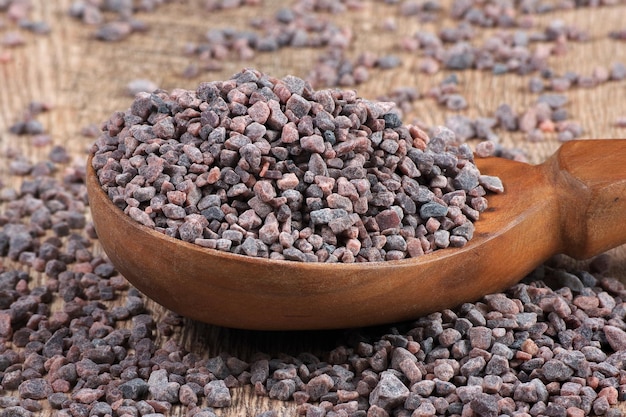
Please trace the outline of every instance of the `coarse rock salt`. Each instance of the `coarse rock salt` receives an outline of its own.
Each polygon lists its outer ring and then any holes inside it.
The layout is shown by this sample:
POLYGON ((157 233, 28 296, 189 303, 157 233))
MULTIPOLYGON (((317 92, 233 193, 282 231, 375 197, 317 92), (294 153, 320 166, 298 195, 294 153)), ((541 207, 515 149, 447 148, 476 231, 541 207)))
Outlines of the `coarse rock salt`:
MULTIPOLYGON (((226 80, 200 84, 196 91, 183 90, 139 92, 128 110, 113 113, 93 147, 93 164, 102 186, 116 204, 136 221, 176 238, 240 254, 301 261, 367 262, 417 256, 442 248, 464 246, 472 236, 470 225, 487 206, 486 192, 504 192, 498 177, 481 175, 474 163, 472 150, 450 129, 439 126, 430 137, 416 126, 404 126, 391 103, 365 101, 349 90, 314 90, 305 81, 291 75, 279 80, 249 68, 226 80), (320 243, 315 246, 279 238, 281 233, 296 233, 308 228, 320 243), (230 240, 232 230, 245 233, 247 239, 230 240), (389 238, 388 244, 373 245, 380 234, 389 238), (207 197, 214 196, 216 202, 206 205, 207 197), (206 221, 198 222, 193 216, 203 216, 206 221)), ((481 153, 493 152, 486 145, 481 153)))

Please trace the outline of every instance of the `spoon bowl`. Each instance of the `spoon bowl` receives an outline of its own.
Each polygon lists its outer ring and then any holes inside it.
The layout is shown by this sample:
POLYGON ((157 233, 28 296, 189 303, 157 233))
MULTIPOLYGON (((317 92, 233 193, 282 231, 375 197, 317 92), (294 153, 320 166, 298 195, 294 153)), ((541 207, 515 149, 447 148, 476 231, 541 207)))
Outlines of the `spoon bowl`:
POLYGON ((304 263, 251 257, 205 248, 167 236, 134 221, 113 204, 101 187, 89 157, 86 179, 93 222, 103 249, 121 274, 138 289, 161 305, 186 317, 221 326, 262 330, 295 330, 357 327, 407 320, 442 309, 477 300, 484 295, 503 290, 517 282, 551 256, 561 252, 580 259, 585 259, 626 242, 626 168, 621 159, 626 153, 626 140, 587 140, 567 142, 555 154, 541 165, 531 165, 500 158, 478 158, 476 163, 483 174, 500 176, 506 192, 488 197, 489 207, 475 224, 474 237, 464 247, 441 249, 419 257, 394 261, 346 264, 304 263))

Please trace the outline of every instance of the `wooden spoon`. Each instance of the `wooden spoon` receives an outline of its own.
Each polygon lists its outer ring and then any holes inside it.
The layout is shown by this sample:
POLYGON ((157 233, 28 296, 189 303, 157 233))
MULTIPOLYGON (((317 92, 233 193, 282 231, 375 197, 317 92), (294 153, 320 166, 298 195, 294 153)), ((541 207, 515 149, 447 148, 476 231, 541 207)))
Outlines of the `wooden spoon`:
POLYGON ((474 238, 464 248, 444 249, 416 258, 384 262, 349 264, 304 263, 263 259, 212 250, 169 237, 137 223, 115 206, 103 191, 89 160, 87 170, 87 184, 94 225, 106 254, 122 274, 141 291, 160 304, 182 315, 208 323, 237 328, 275 330, 341 328, 370 325, 413 319, 428 313, 479 299, 483 295, 503 290, 512 285, 553 255, 563 253, 579 259, 585 259, 626 242, 626 140, 582 140, 565 143, 546 163, 534 166, 499 158, 476 159, 482 173, 499 176, 504 183, 505 193, 488 197, 489 207, 476 223, 474 238))

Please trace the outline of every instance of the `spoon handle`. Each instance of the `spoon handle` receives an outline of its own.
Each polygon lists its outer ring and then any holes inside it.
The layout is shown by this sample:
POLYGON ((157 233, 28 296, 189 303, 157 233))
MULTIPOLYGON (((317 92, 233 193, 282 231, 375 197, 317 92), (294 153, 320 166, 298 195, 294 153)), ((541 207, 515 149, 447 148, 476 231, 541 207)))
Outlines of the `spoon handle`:
POLYGON ((601 140, 577 140, 563 144, 559 149, 545 164, 548 174, 553 176, 559 205, 561 225, 561 241, 564 253, 578 259, 587 259, 626 242, 626 140, 603 139, 601 140))

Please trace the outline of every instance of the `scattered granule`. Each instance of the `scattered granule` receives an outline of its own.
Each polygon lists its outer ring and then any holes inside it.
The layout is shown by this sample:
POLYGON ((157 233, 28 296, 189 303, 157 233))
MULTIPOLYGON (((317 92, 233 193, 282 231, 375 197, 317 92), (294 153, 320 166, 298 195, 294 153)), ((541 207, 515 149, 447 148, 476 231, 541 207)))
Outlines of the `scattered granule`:
POLYGON ((118 42, 123 40, 129 36, 132 33, 133 29, 131 24, 127 22, 121 21, 114 21, 112 22, 105 23, 97 29, 94 33, 94 37, 99 40, 110 42, 118 42))
POLYGON ((150 80, 144 79, 134 79, 129 82, 126 87, 128 94, 134 97, 137 94, 141 92, 151 93, 158 89, 158 85, 154 82, 150 80))
POLYGON ((614 31, 610 31, 608 35, 611 39, 622 41, 626 40, 626 30, 616 30, 614 31))
POLYGON ((24 37, 20 32, 14 31, 5 32, 0 39, 0 44, 6 47, 15 47, 25 45, 26 41, 24 37))
POLYGON ((259 0, 204 0, 203 3, 204 8, 208 11, 214 11, 226 9, 232 9, 240 7, 249 6, 257 6, 262 2, 259 0))
POLYGON ((621 117, 616 118, 614 124, 616 127, 625 128, 626 128, 626 116, 619 116, 621 117))
POLYGON ((41 113, 47 112, 52 108, 51 104, 44 102, 34 101, 29 103, 27 107, 23 112, 20 118, 9 127, 9 131, 14 134, 21 135, 33 135, 35 140, 37 136, 43 136, 35 141, 42 139, 43 143, 45 140, 44 136, 45 130, 44 126, 36 117, 41 113))
POLYGON ((153 12, 157 10, 159 6, 171 2, 171 0, 144 0, 140 2, 124 1, 114 1, 94 2, 81 0, 73 1, 68 9, 68 14, 72 17, 86 25, 95 27, 93 35, 96 39, 108 42, 117 42, 122 41, 133 33, 143 32, 148 29, 145 23, 135 17, 138 12, 153 12))
POLYGON ((0 51, 0 62, 7 62, 12 58, 12 54, 8 49, 22 46, 26 44, 28 37, 24 35, 26 30, 38 35, 44 35, 50 33, 50 27, 46 22, 40 21, 31 21, 30 16, 33 7, 30 1, 24 0, 5 0, 0 2, 0 45, 4 46, 4 50, 0 51))
POLYGON ((616 81, 623 80, 626 76, 626 67, 623 63, 617 62, 615 62, 611 64, 610 71, 610 79, 616 81))
POLYGON ((43 133, 45 134, 38 134, 33 136, 31 140, 32 145, 35 147, 42 147, 48 145, 52 142, 52 138, 50 135, 43 133))

